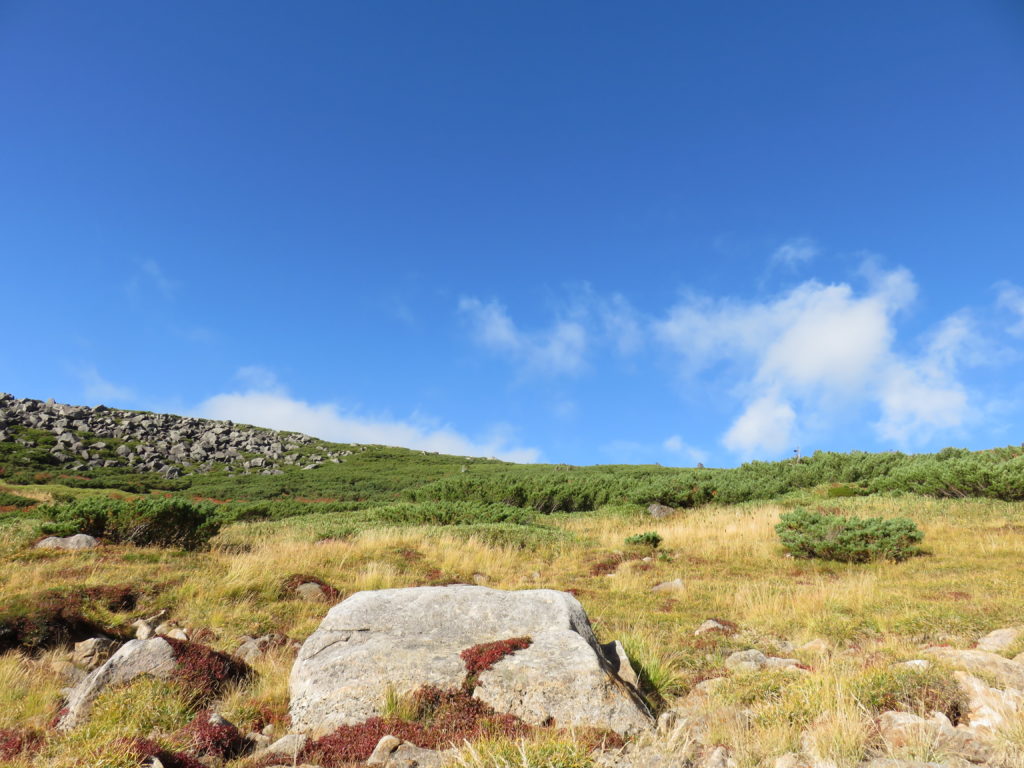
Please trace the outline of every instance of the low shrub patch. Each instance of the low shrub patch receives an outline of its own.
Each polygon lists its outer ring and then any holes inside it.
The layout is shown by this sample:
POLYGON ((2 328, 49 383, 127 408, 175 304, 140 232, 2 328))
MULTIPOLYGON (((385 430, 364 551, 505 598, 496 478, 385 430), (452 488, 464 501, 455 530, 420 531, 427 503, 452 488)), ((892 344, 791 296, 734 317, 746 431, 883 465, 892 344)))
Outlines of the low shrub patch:
POLYGON ((230 723, 218 724, 211 722, 212 710, 203 710, 198 713, 190 724, 183 729, 175 738, 185 744, 188 753, 201 757, 215 757, 223 760, 232 758, 242 754, 248 744, 237 728, 230 723))
POLYGON ((84 533, 118 543, 196 549, 204 545, 220 529, 220 521, 214 505, 208 502, 197 503, 181 498, 145 498, 130 500, 96 496, 90 496, 70 502, 56 504, 39 510, 50 516, 52 521, 41 526, 44 533, 62 536, 84 533))
POLYGON ((625 540, 626 545, 643 546, 656 548, 662 543, 663 539, 657 532, 650 531, 628 536, 625 540))
POLYGON ((906 518, 862 518, 824 513, 799 508, 781 515, 775 529, 782 543, 793 556, 804 558, 818 558, 843 562, 866 562, 878 559, 890 559, 899 561, 921 553, 917 546, 923 538, 923 534, 912 521, 906 518))
POLYGON ((172 677, 186 695, 198 704, 210 701, 220 694, 228 683, 247 677, 251 670, 243 661, 232 656, 217 651, 198 643, 162 636, 164 640, 171 645, 177 664, 172 677))

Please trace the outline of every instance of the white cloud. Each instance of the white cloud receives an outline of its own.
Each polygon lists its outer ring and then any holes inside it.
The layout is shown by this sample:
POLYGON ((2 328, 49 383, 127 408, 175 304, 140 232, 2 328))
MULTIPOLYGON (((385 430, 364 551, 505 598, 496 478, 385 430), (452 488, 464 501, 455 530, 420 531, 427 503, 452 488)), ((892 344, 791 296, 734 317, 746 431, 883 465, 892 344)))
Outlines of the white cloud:
POLYGON ((493 350, 507 353, 523 363, 532 371, 553 374, 577 373, 584 367, 588 333, 580 321, 558 321, 547 331, 531 334, 519 330, 502 305, 495 301, 484 303, 475 298, 462 298, 459 303, 459 310, 471 319, 478 342, 493 350))
POLYGON ((1009 311, 1018 317, 1017 321, 1006 329, 1011 335, 1024 337, 1024 289, 1013 284, 1004 282, 999 285, 998 306, 1009 311))
POLYGON ((969 361, 976 336, 969 315, 952 315, 938 328, 920 357, 912 358, 895 351, 895 317, 915 300, 918 288, 907 269, 883 270, 869 259, 861 270, 870 287, 860 295, 847 283, 828 285, 809 280, 773 300, 765 302, 687 296, 652 327, 654 334, 682 357, 684 374, 692 375, 724 364, 735 382, 732 393, 746 400, 745 408, 722 438, 726 447, 745 457, 777 453, 791 447, 801 423, 826 423, 865 402, 879 409, 881 415, 875 427, 880 436, 906 444, 925 442, 935 431, 960 427, 970 415, 967 393, 957 378, 957 364, 969 361))
POLYGON ((166 300, 172 299, 177 287, 177 283, 166 276, 158 263, 150 258, 140 262, 137 273, 128 281, 127 290, 132 297, 139 297, 143 295, 150 295, 154 292, 159 294, 166 300))
POLYGON ((793 445, 793 432, 797 414, 789 403, 781 400, 775 394, 768 394, 757 399, 749 404, 741 415, 731 426, 723 438, 723 444, 731 451, 745 457, 766 453, 777 454, 793 445))
POLYGON ((537 461, 541 455, 538 449, 512 446, 508 429, 496 428, 483 440, 473 440, 447 426, 428 419, 415 417, 409 420, 399 420, 383 417, 371 417, 345 412, 335 403, 310 403, 290 397, 269 371, 253 367, 240 369, 238 376, 252 384, 263 384, 244 391, 214 395, 194 409, 194 415, 206 418, 235 421, 274 429, 297 431, 335 442, 388 445, 465 456, 495 457, 508 461, 528 463, 537 461))
POLYGON ((76 373, 82 383, 84 396, 87 402, 99 404, 122 403, 135 399, 134 392, 129 388, 117 385, 104 378, 100 374, 95 366, 90 365, 79 368, 76 373))
POLYGON ((771 258, 773 263, 791 267, 795 267, 801 264, 808 262, 817 256, 819 252, 817 245, 812 239, 805 237, 799 237, 788 241, 776 249, 771 258))
POLYGON ((630 355, 638 351, 644 345, 644 332, 641 319, 636 311, 626 298, 620 294, 613 294, 609 300, 596 300, 597 311, 601 319, 605 334, 612 342, 621 355, 630 355))
POLYGON ((702 463, 708 460, 707 452, 686 444, 679 435, 671 435, 663 441, 662 447, 671 453, 684 457, 692 464, 702 463))

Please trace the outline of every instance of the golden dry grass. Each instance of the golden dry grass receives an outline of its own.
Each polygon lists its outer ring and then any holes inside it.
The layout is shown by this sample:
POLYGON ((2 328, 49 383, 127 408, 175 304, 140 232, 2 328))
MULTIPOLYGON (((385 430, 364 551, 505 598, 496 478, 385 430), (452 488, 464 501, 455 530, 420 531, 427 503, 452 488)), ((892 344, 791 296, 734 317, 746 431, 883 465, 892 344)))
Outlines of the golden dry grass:
MULTIPOLYGON (((0 596, 27 597, 49 588, 133 584, 143 596, 132 616, 99 611, 97 618, 125 627, 129 619, 167 609, 179 625, 210 630, 214 647, 232 652, 242 636, 279 632, 299 641, 312 632, 330 606, 298 600, 283 589, 285 577, 298 573, 319 577, 346 595, 359 590, 458 581, 509 589, 544 587, 574 590, 587 610, 601 640, 621 638, 648 682, 670 703, 702 679, 722 674, 722 663, 731 649, 757 647, 771 653, 785 639, 797 645, 820 636, 835 649, 824 656, 796 653, 811 672, 786 678, 756 701, 745 701, 742 686, 708 695, 706 709, 714 714, 713 739, 731 747, 740 767, 768 764, 782 752, 804 748, 839 766, 853 765, 877 747, 872 718, 854 695, 857 680, 871 670, 914 657, 920 643, 967 645, 992 628, 1022 623, 1024 603, 1024 505, 993 502, 871 497, 829 500, 826 505, 862 514, 907 515, 923 528, 928 555, 900 563, 844 564, 794 560, 783 553, 772 530, 783 506, 763 504, 703 508, 665 520, 601 513, 560 517, 554 522, 574 535, 571 540, 529 548, 502 547, 435 529, 377 529, 343 540, 311 542, 280 527, 272 537, 258 526, 236 525, 222 532, 209 552, 189 553, 111 546, 77 554, 27 550, 25 529, 0 526, 0 596), (649 561, 626 561, 609 576, 591 576, 594 564, 625 549, 624 538, 651 529, 664 539, 649 561), (709 616, 733 621, 743 629, 739 636, 698 642, 692 631, 709 616), (657 594, 651 586, 679 577, 683 590, 657 594)), ((172 726, 182 715, 172 706, 126 716, 140 690, 133 688, 110 692, 106 711, 114 713, 69 736, 54 736, 31 765, 117 765, 116 739, 172 726)), ((0 657, 0 727, 43 726, 58 708, 61 683, 49 667, 49 655, 33 661, 12 652, 0 657)), ((218 709, 244 727, 262 709, 284 713, 292 652, 282 648, 256 663, 257 677, 227 692, 218 709)), ((464 765, 534 765, 546 750, 505 744, 480 746, 460 757, 464 765)), ((1016 723, 1003 735, 1009 765, 1024 751, 1024 727, 1016 723)))

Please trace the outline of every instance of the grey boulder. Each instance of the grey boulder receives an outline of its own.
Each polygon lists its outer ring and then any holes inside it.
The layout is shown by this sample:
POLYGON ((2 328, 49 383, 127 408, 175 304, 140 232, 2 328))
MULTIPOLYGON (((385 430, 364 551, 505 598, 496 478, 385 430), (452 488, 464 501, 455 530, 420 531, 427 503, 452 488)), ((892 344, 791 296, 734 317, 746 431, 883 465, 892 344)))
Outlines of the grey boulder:
POLYGON ((47 537, 37 543, 35 547, 41 549, 80 550, 95 548, 98 544, 97 540, 92 536, 85 534, 76 534, 68 537, 47 537))
POLYGON ((149 675, 163 679, 169 677, 177 665, 171 644, 159 637, 154 637, 144 640, 135 639, 126 643, 101 666, 91 673, 74 688, 68 699, 66 711, 57 723, 57 730, 70 730, 84 721, 93 702, 109 686, 127 683, 142 675, 149 675))
POLYGON ((332 608, 319 627, 301 647, 290 677, 292 726, 296 731, 319 735, 344 724, 355 724, 381 714, 387 690, 405 694, 427 684, 449 689, 460 687, 468 674, 460 652, 472 646, 524 636, 532 638, 530 647, 506 656, 478 676, 473 695, 500 712, 513 714, 530 724, 553 722, 562 727, 594 726, 626 734, 642 731, 654 724, 649 711, 635 687, 614 672, 623 664, 617 654, 606 655, 597 641, 583 607, 571 594, 552 590, 503 591, 479 586, 458 586, 391 589, 356 593, 332 608))

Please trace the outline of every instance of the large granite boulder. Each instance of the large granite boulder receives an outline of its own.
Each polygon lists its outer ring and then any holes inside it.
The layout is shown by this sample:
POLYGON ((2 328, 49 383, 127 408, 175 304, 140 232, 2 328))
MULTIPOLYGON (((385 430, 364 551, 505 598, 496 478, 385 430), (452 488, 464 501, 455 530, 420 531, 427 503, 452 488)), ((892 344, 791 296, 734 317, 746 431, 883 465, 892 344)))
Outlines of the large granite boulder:
POLYGON ((456 689, 468 678, 461 652, 473 646, 526 636, 532 638, 530 646, 502 658, 477 676, 474 695, 500 712, 514 714, 528 723, 607 728, 623 735, 644 730, 653 724, 648 708, 634 686, 615 673, 622 661, 601 650, 581 604, 570 594, 552 590, 501 591, 480 586, 457 586, 391 589, 356 593, 331 609, 319 627, 301 647, 290 677, 292 725, 298 731, 317 735, 380 715, 388 689, 405 694, 425 685, 456 689))

